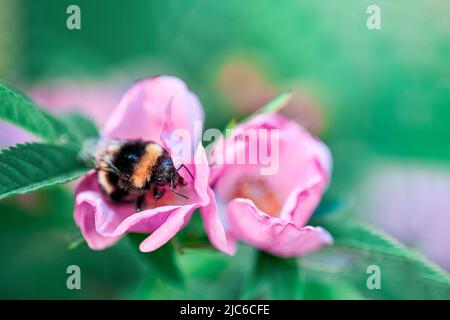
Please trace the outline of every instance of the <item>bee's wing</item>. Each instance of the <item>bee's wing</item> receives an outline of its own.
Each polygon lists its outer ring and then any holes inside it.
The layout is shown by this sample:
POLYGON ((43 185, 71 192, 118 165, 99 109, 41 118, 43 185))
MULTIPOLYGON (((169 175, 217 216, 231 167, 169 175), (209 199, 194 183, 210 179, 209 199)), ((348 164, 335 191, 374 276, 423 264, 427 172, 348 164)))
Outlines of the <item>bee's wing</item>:
POLYGON ((125 175, 114 165, 112 160, 116 153, 120 149, 124 142, 124 141, 118 139, 102 138, 95 138, 93 139, 89 139, 84 143, 81 151, 79 155, 80 159, 84 162, 91 167, 96 169, 114 173, 121 178, 127 179, 129 177, 125 175))
POLYGON ((99 139, 95 138, 91 138, 93 139, 87 139, 83 144, 81 150, 78 155, 79 159, 88 166, 92 168, 96 168, 97 166, 96 155, 97 151, 97 147, 99 139))

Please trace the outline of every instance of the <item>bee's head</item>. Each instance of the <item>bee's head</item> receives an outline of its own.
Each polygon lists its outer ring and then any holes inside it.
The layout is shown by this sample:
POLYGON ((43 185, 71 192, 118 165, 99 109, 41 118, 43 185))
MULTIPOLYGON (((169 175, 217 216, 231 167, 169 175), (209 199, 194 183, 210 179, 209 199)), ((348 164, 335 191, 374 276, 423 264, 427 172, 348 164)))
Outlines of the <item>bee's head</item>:
POLYGON ((152 176, 152 180, 158 185, 163 186, 175 181, 175 180, 178 176, 178 174, 170 157, 164 157, 158 164, 154 171, 152 176))

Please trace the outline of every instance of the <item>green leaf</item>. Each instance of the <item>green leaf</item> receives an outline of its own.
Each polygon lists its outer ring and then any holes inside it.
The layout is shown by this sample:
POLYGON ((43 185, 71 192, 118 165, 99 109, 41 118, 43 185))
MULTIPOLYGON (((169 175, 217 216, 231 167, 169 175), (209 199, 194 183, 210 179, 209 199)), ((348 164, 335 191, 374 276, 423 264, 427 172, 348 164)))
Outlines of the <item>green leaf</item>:
POLYGON ((87 118, 83 115, 78 113, 72 113, 65 115, 62 119, 65 123, 68 129, 76 140, 78 142, 81 144, 84 141, 91 138, 98 138, 99 134, 98 130, 95 124, 92 120, 87 118))
POLYGON ((291 92, 287 92, 281 94, 269 102, 268 103, 251 114, 238 121, 234 118, 228 122, 224 130, 224 134, 225 138, 229 137, 231 130, 235 128, 238 124, 247 121, 253 117, 262 114, 280 111, 283 107, 285 107, 291 98, 292 94, 291 92))
POLYGON ((338 217, 314 221, 314 224, 319 224, 331 233, 335 241, 334 245, 328 248, 323 249, 318 253, 330 257, 337 256, 346 263, 337 272, 338 277, 342 279, 346 277, 354 283, 367 297, 374 298, 414 299, 435 298, 450 299, 450 277, 448 273, 413 249, 405 246, 395 239, 382 231, 364 224, 340 217, 338 217), (381 290, 368 290, 366 283, 368 276, 367 267, 371 265, 378 265, 381 270, 381 290))
POLYGON ((436 265, 420 254, 406 247, 392 237, 382 231, 370 226, 363 224, 349 221, 344 224, 323 225, 327 230, 332 233, 337 245, 346 246, 351 248, 360 249, 397 257, 407 259, 416 265, 424 278, 446 285, 450 286, 450 278, 447 272, 446 272, 436 265))
POLYGON ((317 280, 310 280, 302 282, 303 290, 303 294, 302 298, 308 300, 358 300, 366 298, 360 291, 356 289, 355 285, 350 282, 337 279, 332 280, 334 281, 328 282, 317 280))
POLYGON ((225 138, 229 137, 230 133, 232 132, 231 130, 235 128, 238 123, 236 119, 234 118, 232 118, 227 124, 224 130, 224 134, 225 138))
POLYGON ((79 237, 78 239, 72 242, 68 245, 67 250, 70 251, 74 250, 80 246, 82 244, 86 242, 84 238, 83 237, 79 237))
POLYGON ((129 234, 128 236, 137 253, 142 259, 141 259, 148 268, 151 275, 153 276, 156 274, 164 281, 169 283, 177 287, 184 287, 184 280, 178 266, 176 259, 176 253, 172 243, 169 242, 160 248, 150 253, 143 253, 138 250, 139 244, 149 235, 141 234, 129 234))
MULTIPOLYGON (((286 92, 279 95, 275 98, 254 112, 250 115, 239 121, 239 123, 247 121, 253 117, 259 115, 268 113, 277 112, 284 108, 292 97, 292 93, 290 92, 286 92)), ((236 124, 235 122, 230 122, 227 126, 227 127, 232 126, 236 124)))
POLYGON ((256 265, 243 293, 242 298, 247 299, 263 298, 274 299, 294 299, 298 298, 299 287, 300 283, 298 266, 296 260, 292 258, 284 258, 276 257, 264 252, 258 251, 256 259, 256 265))
POLYGON ((46 187, 53 185, 67 182, 75 179, 85 174, 88 170, 77 158, 77 152, 71 148, 49 144, 33 143, 26 143, 0 151, 0 199, 19 194, 31 192, 46 187))
POLYGON ((49 113, 33 104, 31 101, 20 94, 8 88, 2 84, 0 84, 0 119, 11 123, 19 127, 48 142, 61 143, 70 142, 77 143, 81 142, 77 138, 76 134, 70 130, 65 122, 53 116, 49 113))
POLYGON ((259 114, 263 114, 268 113, 281 111, 280 110, 285 107, 291 98, 292 94, 292 92, 286 92, 281 94, 272 100, 262 107, 258 109, 255 113, 255 115, 259 114))

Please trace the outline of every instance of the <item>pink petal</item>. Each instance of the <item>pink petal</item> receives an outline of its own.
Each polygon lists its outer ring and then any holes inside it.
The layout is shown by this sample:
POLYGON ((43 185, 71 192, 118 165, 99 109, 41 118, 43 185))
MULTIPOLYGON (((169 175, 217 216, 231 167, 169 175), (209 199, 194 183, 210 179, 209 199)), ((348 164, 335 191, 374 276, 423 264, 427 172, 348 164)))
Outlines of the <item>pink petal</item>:
POLYGON ((184 206, 176 209, 170 214, 165 222, 148 237, 140 243, 139 249, 143 252, 150 252, 155 250, 167 243, 170 239, 174 237, 183 226, 188 222, 195 207, 193 205, 189 206, 184 206))
POLYGON ((319 173, 304 184, 294 189, 288 196, 279 216, 280 219, 293 222, 296 226, 304 226, 310 218, 317 206, 321 200, 326 181, 319 173))
POLYGON ((217 205, 215 197, 213 192, 210 188, 208 191, 211 201, 208 205, 200 209, 200 212, 202 217, 205 230, 212 245, 218 249, 230 255, 234 255, 236 251, 236 241, 231 235, 227 235, 224 228, 223 224, 219 217, 217 205))
POLYGON ((92 207, 87 203, 82 203, 77 205, 74 213, 75 217, 76 223, 80 229, 84 238, 91 249, 98 250, 102 250, 112 245, 118 241, 121 237, 104 237, 98 233, 95 227, 95 216, 92 211, 92 207))
POLYGON ((197 133, 195 129, 195 121, 203 122, 203 111, 200 103, 198 99, 193 93, 189 91, 184 82, 174 77, 160 76, 137 81, 125 94, 117 107, 113 112, 102 131, 103 135, 111 138, 130 139, 140 139, 151 140, 156 142, 162 144, 160 137, 166 124, 166 110, 170 104, 173 117, 171 126, 178 129, 185 129, 189 131, 192 137, 197 133))
POLYGON ((271 120, 265 120, 280 129, 279 164, 279 171, 274 176, 267 176, 278 191, 286 196, 291 194, 293 190, 316 178, 319 174, 325 185, 328 183, 331 167, 331 155, 327 147, 320 141, 296 123, 276 114, 266 116, 271 120))
MULTIPOLYGON (((134 212, 134 207, 129 204, 113 204, 105 198, 98 185, 96 171, 92 171, 83 178, 77 187, 75 193, 75 200, 74 217, 76 222, 80 227, 83 233, 83 223, 89 220, 89 224, 85 226, 94 229, 90 234, 91 236, 95 230, 95 234, 104 237, 117 237, 122 234, 113 234, 113 233, 124 219, 129 216, 134 212)), ((89 236, 85 238, 89 242, 89 236)))
MULTIPOLYGON (((195 169, 195 180, 194 187, 201 200, 200 206, 208 204, 210 200, 210 197, 208 192, 209 186, 209 176, 210 170, 209 165, 207 159, 205 150, 201 143, 199 143, 194 157, 195 169)), ((184 179, 187 179, 186 175, 184 179)))
POLYGON ((302 255, 315 250, 323 245, 332 243, 332 239, 328 232, 319 227, 298 227, 294 223, 277 218, 273 218, 260 211, 251 200, 238 198, 229 202, 227 210, 231 231, 235 237, 256 247, 275 255, 286 257, 302 255))

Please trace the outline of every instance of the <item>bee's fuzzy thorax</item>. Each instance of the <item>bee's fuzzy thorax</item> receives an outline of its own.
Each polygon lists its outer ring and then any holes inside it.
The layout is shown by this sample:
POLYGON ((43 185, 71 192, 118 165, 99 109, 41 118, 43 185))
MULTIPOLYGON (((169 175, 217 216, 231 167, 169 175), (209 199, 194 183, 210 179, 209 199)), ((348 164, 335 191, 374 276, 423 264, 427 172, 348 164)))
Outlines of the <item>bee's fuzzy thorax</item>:
POLYGON ((145 152, 136 164, 134 168, 132 177, 131 178, 134 188, 143 188, 146 183, 147 183, 150 176, 153 168, 157 162, 159 157, 163 154, 164 150, 156 143, 149 143, 145 148, 145 152))
POLYGON ((159 157, 163 155, 164 151, 162 147, 155 143, 149 143, 145 148, 145 152, 136 164, 134 170, 133 169, 132 182, 134 187, 141 188, 145 185, 149 178, 153 168, 157 162, 159 157))

